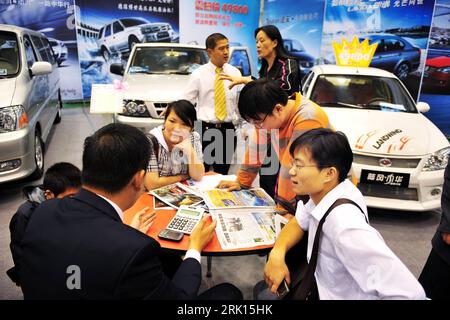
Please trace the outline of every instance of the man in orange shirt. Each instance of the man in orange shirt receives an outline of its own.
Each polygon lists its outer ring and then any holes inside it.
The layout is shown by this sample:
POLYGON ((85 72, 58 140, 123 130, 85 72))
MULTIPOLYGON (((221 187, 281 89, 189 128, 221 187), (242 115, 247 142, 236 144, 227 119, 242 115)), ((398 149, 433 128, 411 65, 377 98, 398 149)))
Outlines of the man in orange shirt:
MULTIPOLYGON (((296 205, 295 194, 292 189, 289 173, 291 165, 291 157, 289 153, 289 148, 292 142, 303 133, 314 128, 331 128, 328 117, 321 107, 297 93, 289 98, 287 94, 272 81, 261 79, 249 83, 243 89, 240 94, 238 106, 241 117, 254 125, 256 129, 251 137, 247 146, 243 162, 238 172, 236 181, 221 181, 218 188, 226 188, 230 191, 251 187, 263 162, 268 141, 269 139, 280 160, 280 169, 278 174, 277 185, 275 189, 275 200, 281 213, 288 211, 294 214, 296 205)), ((268 167, 261 170, 261 174, 271 174, 270 170, 276 168, 268 167)))

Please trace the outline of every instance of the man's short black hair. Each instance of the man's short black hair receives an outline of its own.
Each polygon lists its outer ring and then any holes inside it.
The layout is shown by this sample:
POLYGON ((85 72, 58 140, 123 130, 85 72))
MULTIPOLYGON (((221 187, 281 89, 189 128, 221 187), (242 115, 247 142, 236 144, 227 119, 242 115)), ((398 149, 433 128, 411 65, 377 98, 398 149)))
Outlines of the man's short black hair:
POLYGON ((252 120, 262 120, 263 115, 271 115, 276 104, 286 105, 288 101, 288 94, 276 84, 276 82, 265 79, 259 79, 246 84, 240 93, 238 105, 239 111, 242 118, 249 122, 252 120))
POLYGON ((109 193, 115 193, 123 189, 131 180, 135 174, 141 170, 146 170, 150 157, 149 142, 145 134, 138 129, 129 125, 113 123, 115 124, 109 124, 101 128, 92 135, 86 138, 84 144, 83 158, 82 179, 83 184, 100 189, 109 193))
POLYGON ((174 111, 177 116, 183 121, 185 125, 190 126, 192 129, 194 126, 196 120, 197 122, 197 118, 195 106, 190 102, 186 100, 179 100, 169 104, 166 109, 164 118, 166 121, 171 111, 174 111))
POLYGON ((205 43, 206 49, 214 49, 216 46, 218 41, 223 40, 228 40, 228 38, 224 35, 220 33, 213 33, 207 37, 205 43))
POLYGON ((45 173, 43 181, 42 190, 49 190, 53 193, 55 197, 64 192, 69 188, 81 188, 81 171, 74 165, 70 163, 64 162, 60 162, 51 166, 45 173))
POLYGON ((345 180, 351 167, 353 159, 353 154, 347 138, 343 132, 337 131, 333 131, 327 128, 318 128, 316 129, 311 129, 300 136, 290 145, 290 153, 293 158, 295 151, 299 148, 304 148, 310 152, 311 158, 317 165, 320 169, 332 167, 336 168, 339 174, 339 183, 345 180))

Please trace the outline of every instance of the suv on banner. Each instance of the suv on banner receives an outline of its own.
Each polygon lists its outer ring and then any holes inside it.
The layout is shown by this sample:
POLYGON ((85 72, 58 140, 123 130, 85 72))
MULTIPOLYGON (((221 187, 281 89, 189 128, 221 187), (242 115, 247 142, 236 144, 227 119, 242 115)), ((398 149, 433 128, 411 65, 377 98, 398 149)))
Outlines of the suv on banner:
POLYGON ((170 24, 168 23, 151 23, 143 18, 137 18, 132 17, 128 18, 120 18, 102 27, 99 32, 98 39, 98 44, 101 53, 105 60, 108 61, 112 53, 132 51, 131 50, 135 43, 151 42, 171 42, 175 40, 175 33, 170 24))
POLYGON ((336 130, 344 132, 348 137, 354 156, 351 175, 358 181, 358 187, 364 196, 369 207, 414 211, 433 210, 439 208, 444 178, 444 170, 449 160, 450 150, 449 142, 438 128, 422 114, 430 109, 428 103, 420 102, 416 104, 402 82, 392 73, 377 68, 347 67, 328 65, 314 66, 310 73, 304 79, 302 86, 304 95, 324 108, 336 130))
MULTIPOLYGON (((209 61, 206 49, 199 45, 164 43, 147 43, 143 44, 136 44, 133 48, 125 68, 122 64, 112 64, 110 68, 111 73, 123 76, 123 82, 127 84, 123 104, 123 112, 115 115, 115 122, 128 124, 137 127, 146 132, 163 123, 162 114, 168 103, 172 102, 181 96, 186 88, 190 75, 195 69, 209 61)), ((241 69, 242 75, 251 75, 254 69, 248 48, 241 46, 237 47, 230 47, 230 63, 241 69)))

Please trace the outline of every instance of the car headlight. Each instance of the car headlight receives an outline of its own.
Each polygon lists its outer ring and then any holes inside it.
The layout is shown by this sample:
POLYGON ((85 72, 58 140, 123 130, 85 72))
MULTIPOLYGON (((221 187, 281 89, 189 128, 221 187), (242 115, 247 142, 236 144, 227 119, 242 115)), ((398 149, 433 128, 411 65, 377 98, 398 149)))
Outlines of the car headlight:
POLYGON ((28 123, 28 118, 23 106, 19 105, 1 108, 0 109, 0 133, 9 132, 15 131, 24 128, 28 123))
POLYGON ((124 100, 123 106, 123 110, 122 115, 128 116, 141 117, 150 117, 150 115, 144 101, 138 100, 124 100))
POLYGON ((450 152, 450 147, 449 147, 442 149, 429 156, 422 170, 424 171, 428 171, 443 170, 447 165, 449 160, 450 152))

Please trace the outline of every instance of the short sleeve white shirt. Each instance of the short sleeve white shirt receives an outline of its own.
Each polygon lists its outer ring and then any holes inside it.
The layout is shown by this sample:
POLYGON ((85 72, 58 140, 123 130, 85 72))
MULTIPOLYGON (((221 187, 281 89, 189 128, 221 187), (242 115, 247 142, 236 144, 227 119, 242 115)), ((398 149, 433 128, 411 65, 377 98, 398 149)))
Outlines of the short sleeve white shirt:
POLYGON ((425 293, 418 281, 387 245, 377 230, 372 227, 366 222, 367 210, 362 194, 349 180, 345 180, 326 195, 316 206, 311 199, 305 206, 300 200, 297 207, 296 219, 302 229, 309 232, 307 256, 309 262, 312 251, 312 246, 319 222, 330 206, 339 198, 346 198, 352 200, 360 206, 364 214, 356 206, 349 204, 344 204, 337 207, 330 212, 323 226, 315 274, 320 298, 322 300, 348 299, 352 300, 359 299, 371 300, 376 299, 425 299, 425 293))
MULTIPOLYGON (((223 80, 225 88, 227 115, 223 121, 220 121, 215 114, 214 87, 216 76, 216 66, 210 61, 194 70, 190 77, 187 87, 181 98, 187 100, 196 105, 197 115, 198 120, 211 123, 228 122, 236 123, 239 119, 238 104, 238 96, 240 91, 243 86, 241 85, 234 86, 231 90, 229 89, 230 81, 226 80, 223 80)), ((222 73, 232 76, 241 76, 240 71, 235 67, 227 63, 224 64, 222 73)))

